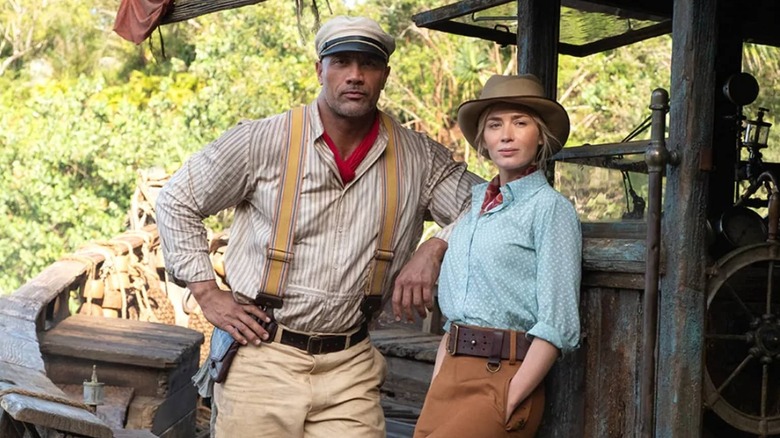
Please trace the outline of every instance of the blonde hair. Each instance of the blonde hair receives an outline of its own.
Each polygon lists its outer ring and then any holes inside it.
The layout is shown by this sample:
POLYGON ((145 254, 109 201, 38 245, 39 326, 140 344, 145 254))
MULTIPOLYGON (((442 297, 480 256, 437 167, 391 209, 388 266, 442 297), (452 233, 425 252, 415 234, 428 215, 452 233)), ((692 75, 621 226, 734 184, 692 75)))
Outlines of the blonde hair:
POLYGON ((507 102, 499 102, 485 108, 479 117, 477 127, 477 134, 475 138, 478 153, 482 156, 489 157, 485 148, 484 133, 488 116, 498 108, 509 108, 516 109, 529 115, 535 122, 542 138, 542 143, 538 148, 533 164, 543 171, 546 171, 547 163, 553 154, 553 147, 561 147, 560 142, 552 133, 542 118, 531 108, 524 105, 507 102))

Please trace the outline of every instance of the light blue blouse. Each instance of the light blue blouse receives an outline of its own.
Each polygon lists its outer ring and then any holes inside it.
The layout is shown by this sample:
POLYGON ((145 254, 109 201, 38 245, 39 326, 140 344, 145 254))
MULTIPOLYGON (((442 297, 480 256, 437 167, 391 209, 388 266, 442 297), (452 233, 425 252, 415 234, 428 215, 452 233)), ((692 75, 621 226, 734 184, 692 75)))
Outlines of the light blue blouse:
POLYGON ((471 209, 459 219, 452 232, 439 279, 439 304, 448 321, 444 327, 447 332, 452 322, 476 326, 526 331, 528 336, 543 338, 564 352, 577 348, 580 335, 580 325, 578 308, 580 287, 582 242, 580 224, 572 204, 549 184, 541 170, 501 186, 503 202, 480 217, 479 213, 487 187, 487 182, 473 187, 471 209))

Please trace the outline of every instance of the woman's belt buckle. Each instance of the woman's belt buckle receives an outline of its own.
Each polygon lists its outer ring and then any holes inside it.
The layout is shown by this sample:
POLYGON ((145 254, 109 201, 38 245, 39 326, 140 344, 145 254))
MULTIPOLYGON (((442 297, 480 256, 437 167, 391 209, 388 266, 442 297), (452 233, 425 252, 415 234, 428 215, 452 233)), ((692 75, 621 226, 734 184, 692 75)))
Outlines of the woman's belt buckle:
POLYGON ((458 341, 459 333, 459 326, 456 324, 452 324, 446 349, 447 353, 453 356, 457 354, 458 341))

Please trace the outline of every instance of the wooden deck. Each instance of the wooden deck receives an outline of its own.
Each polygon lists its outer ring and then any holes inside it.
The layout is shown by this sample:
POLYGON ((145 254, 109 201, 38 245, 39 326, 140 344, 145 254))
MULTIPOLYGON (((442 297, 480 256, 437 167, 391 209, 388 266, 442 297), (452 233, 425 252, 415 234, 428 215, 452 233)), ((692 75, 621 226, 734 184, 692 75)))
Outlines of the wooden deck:
MULTIPOLYGON (((96 318, 92 320, 71 316, 67 305, 70 292, 80 290, 86 270, 83 260, 66 259, 55 263, 11 296, 0 298, 0 437, 21 438, 32 425, 79 435, 98 437, 118 436, 119 431, 70 398, 59 385, 76 385, 88 378, 86 371, 94 361, 101 362, 98 373, 110 386, 134 388, 135 409, 128 411, 125 427, 138 428, 140 436, 165 434, 166 430, 193 431, 198 438, 206 434, 208 412, 194 402, 194 390, 186 377, 195 371, 193 345, 199 344, 201 335, 177 326, 163 326, 166 341, 158 343, 146 336, 158 329, 156 324, 127 320, 96 318), (66 365, 77 365, 83 368, 78 375, 65 371, 66 365), (189 357, 188 365, 174 365, 176 355, 189 357), (113 369, 123 364, 139 367, 132 372, 113 369), (141 412, 149 422, 130 422, 130 417, 139 418, 141 412), (92 329, 84 329, 86 322, 94 322, 92 329), (124 332, 135 334, 124 340, 124 332), (170 401, 184 397, 185 402, 170 401)), ((632 430, 636 421, 633 410, 623 408, 635 402, 636 390, 640 295, 643 275, 644 242, 637 237, 643 232, 643 223, 583 224, 583 287, 581 297, 582 329, 583 341, 579 350, 564 357, 552 370, 547 387, 547 409, 557 415, 543 424, 539 436, 599 436, 618 430, 632 430)), ((386 414, 389 437, 410 437, 421 408, 431 377, 440 335, 428 333, 441 329, 440 315, 411 324, 397 323, 388 318, 389 312, 385 312, 371 332, 371 339, 387 359, 388 375, 382 390, 382 404, 386 414)), ((135 250, 145 241, 136 235, 119 236, 128 241, 135 250)), ((171 432, 166 437, 192 437, 171 432)), ((122 436, 131 437, 134 432, 126 430, 122 436)), ((90 254, 98 260, 102 254, 90 254)))

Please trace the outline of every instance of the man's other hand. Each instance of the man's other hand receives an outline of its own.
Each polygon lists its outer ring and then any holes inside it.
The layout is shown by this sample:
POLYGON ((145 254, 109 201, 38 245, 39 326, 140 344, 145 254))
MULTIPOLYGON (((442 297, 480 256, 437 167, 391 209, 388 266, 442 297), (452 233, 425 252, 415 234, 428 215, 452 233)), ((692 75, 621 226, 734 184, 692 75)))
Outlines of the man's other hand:
POLYGON ((439 275, 443 257, 448 245, 446 241, 436 238, 432 238, 419 246, 417 250, 409 261, 401 270, 395 281, 392 300, 393 311, 396 321, 400 321, 402 317, 409 321, 414 321, 414 309, 421 318, 425 318, 428 310, 433 310, 433 289, 439 275))

